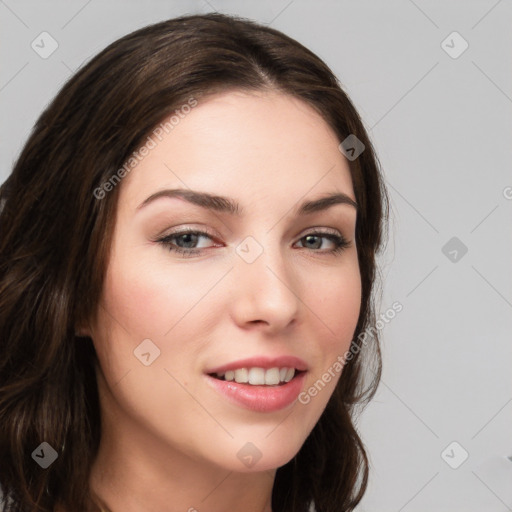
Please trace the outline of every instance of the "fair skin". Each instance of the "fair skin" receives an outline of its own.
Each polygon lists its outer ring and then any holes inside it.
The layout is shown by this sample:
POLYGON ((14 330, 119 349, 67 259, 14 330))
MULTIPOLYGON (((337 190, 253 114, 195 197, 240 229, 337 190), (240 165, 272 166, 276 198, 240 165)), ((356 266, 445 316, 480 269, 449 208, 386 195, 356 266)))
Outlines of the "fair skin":
POLYGON ((355 201, 348 163, 338 148, 339 141, 320 115, 305 103, 281 93, 247 93, 232 91, 201 100, 122 181, 109 263, 98 315, 85 331, 93 340, 100 364, 97 374, 102 414, 102 440, 89 482, 94 493, 114 512, 223 512, 227 510, 271 512, 271 494, 276 470, 294 457, 319 419, 340 377, 339 372, 307 405, 297 401, 281 410, 260 413, 234 404, 206 383, 206 369, 248 357, 291 355, 302 358, 309 366, 302 389, 307 391, 350 345, 360 312, 361 286, 355 239, 356 209, 349 204, 336 204, 322 211, 300 216, 295 211, 302 202, 333 193, 343 193, 355 201), (161 189, 190 189, 235 199, 243 210, 242 216, 207 210, 177 197, 162 197, 138 208, 145 199, 161 189), (187 228, 211 233, 191 240, 185 236, 173 238, 173 246, 201 251, 187 258, 155 240, 187 228), (134 355, 135 348, 147 338, 159 348, 160 356, 146 367, 134 355), (249 264, 235 250, 250 235, 264 251, 249 264), (236 453, 250 441, 262 455, 253 467, 244 466, 236 453), (324 232, 342 235, 350 243, 338 253, 332 252, 336 245, 324 232))

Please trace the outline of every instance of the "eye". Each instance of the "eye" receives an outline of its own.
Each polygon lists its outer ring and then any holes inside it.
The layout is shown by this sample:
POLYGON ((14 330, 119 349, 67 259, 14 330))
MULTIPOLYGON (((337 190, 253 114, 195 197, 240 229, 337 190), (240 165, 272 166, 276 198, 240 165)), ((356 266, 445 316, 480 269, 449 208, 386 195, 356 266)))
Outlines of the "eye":
MULTIPOLYGON (((204 248, 212 246, 200 247, 198 249, 197 245, 200 239, 213 239, 213 235, 207 233, 209 232, 190 229, 186 229, 181 231, 170 234, 155 241, 165 246, 171 252, 181 254, 185 257, 200 254, 204 248)), ((350 246, 350 242, 335 232, 330 232, 317 231, 306 234, 297 241, 303 243, 303 248, 310 249, 321 254, 337 254, 341 252, 346 248, 350 246), (324 240, 328 240, 333 247, 330 249, 318 251, 324 244, 324 240)))
POLYGON ((310 233, 302 237, 299 241, 300 242, 304 240, 307 248, 312 248, 311 245, 318 249, 318 242, 323 246, 323 240, 327 239, 334 247, 326 251, 320 251, 324 252, 336 254, 341 252, 351 244, 343 237, 337 234, 331 232, 327 233, 323 232, 313 232, 315 233, 310 233))
POLYGON ((190 229, 186 229, 166 236, 156 241, 167 247, 170 252, 175 252, 186 256, 190 256, 201 253, 201 248, 191 247, 198 243, 199 238, 207 238, 212 239, 212 236, 208 232, 190 229), (180 243, 185 246, 181 248, 180 243))

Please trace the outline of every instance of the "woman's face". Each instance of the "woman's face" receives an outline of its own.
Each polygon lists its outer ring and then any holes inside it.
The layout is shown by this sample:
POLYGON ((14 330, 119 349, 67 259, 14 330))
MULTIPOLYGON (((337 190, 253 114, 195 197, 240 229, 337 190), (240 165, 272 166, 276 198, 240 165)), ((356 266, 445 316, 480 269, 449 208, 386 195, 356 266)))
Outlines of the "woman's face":
POLYGON ((267 470, 284 465, 296 454, 321 415, 340 377, 340 360, 350 346, 360 311, 361 286, 355 238, 356 208, 348 202, 332 201, 329 207, 300 209, 303 204, 335 193, 355 200, 347 161, 338 148, 339 141, 318 113, 301 101, 279 93, 257 93, 228 92, 200 102, 180 117, 172 129, 153 131, 146 155, 122 181, 110 257, 99 313, 90 331, 100 361, 99 386, 103 416, 118 439, 133 437, 134 446, 157 447, 158 456, 179 455, 195 461, 241 472, 267 470), (187 200, 179 195, 153 194, 175 189, 223 197, 227 200, 187 200), (211 373, 223 375, 241 382, 221 380, 211 373), (339 236, 347 242, 335 252, 339 236), (226 201, 238 204, 236 212, 226 201), (290 381, 275 386, 276 379, 290 381))

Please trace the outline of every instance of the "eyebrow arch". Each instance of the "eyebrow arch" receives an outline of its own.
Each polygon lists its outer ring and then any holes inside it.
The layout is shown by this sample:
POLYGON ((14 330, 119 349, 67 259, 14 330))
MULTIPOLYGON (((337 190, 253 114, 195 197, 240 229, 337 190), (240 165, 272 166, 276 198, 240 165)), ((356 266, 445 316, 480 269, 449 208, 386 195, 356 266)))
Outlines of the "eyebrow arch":
MULTIPOLYGON (((144 200, 137 208, 139 210, 155 200, 163 197, 167 197, 171 198, 176 197, 183 199, 188 202, 206 209, 238 216, 241 216, 243 210, 237 202, 230 198, 192 190, 188 189, 164 189, 154 193, 144 200)), ((325 210, 337 204, 346 204, 358 209, 357 203, 347 195, 341 192, 327 194, 318 199, 305 201, 301 204, 297 210, 297 216, 303 216, 325 210)))

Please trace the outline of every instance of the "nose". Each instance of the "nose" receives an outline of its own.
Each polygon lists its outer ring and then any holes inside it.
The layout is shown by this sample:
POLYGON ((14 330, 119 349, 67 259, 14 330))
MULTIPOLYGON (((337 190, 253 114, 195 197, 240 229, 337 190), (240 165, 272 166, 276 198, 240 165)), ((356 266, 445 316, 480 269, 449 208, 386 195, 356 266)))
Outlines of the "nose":
MULTIPOLYGON (((298 281, 289 262, 286 261, 285 255, 275 243, 272 248, 267 244, 253 262, 243 251, 235 256, 232 278, 234 283, 233 288, 231 307, 231 313, 236 323, 242 328, 257 325, 268 333, 273 333, 281 331, 298 320, 301 303, 298 292, 298 281)), ((251 246, 251 250, 260 252, 261 248, 251 246)))

